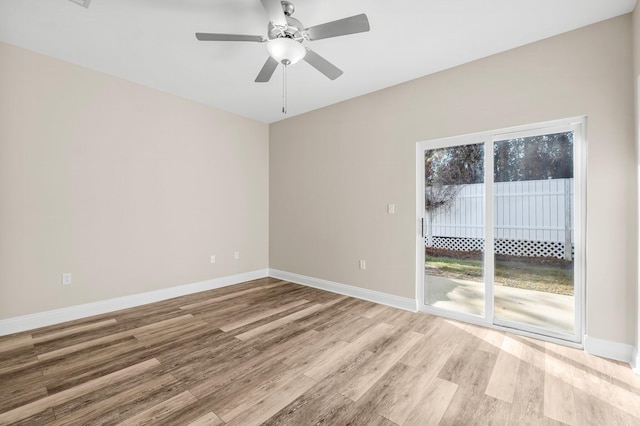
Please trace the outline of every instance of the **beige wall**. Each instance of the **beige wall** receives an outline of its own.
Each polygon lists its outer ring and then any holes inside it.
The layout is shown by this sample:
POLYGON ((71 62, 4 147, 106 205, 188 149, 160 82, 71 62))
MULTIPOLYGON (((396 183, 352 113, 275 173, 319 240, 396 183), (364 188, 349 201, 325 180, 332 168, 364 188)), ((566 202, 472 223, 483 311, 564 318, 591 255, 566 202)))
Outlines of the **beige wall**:
POLYGON ((411 298, 415 295, 415 144, 419 141, 579 115, 588 115, 588 334, 594 337, 629 343, 635 342, 637 245, 636 147, 634 141, 633 82, 640 73, 639 15, 637 8, 633 16, 627 15, 274 124, 269 126, 184 100, 93 71, 0 43, 0 319, 96 301, 270 267, 411 298), (60 283, 61 272, 73 272, 74 284, 63 287, 60 283), (396 216, 386 214, 386 203, 396 203, 396 216), (358 259, 367 259, 367 271, 358 270, 358 259), (235 250, 242 252, 239 262, 231 258, 235 250), (209 264, 209 255, 217 255, 217 264, 209 264))
POLYGON ((83 68, 5 44, 0 44, 0 319, 268 268, 268 126, 83 68), (61 286, 62 272, 73 272, 73 285, 61 286), (233 251, 240 251, 241 259, 233 261, 233 251), (217 264, 209 264, 211 254, 217 255, 217 264))
POLYGON ((633 47, 634 69, 634 76, 640 76, 640 1, 636 6, 632 14, 633 38, 633 47))
MULTIPOLYGON (((633 54, 634 66, 633 79, 635 83, 635 117, 636 139, 636 153, 638 161, 638 169, 640 172, 640 3, 638 3, 635 8, 632 14, 633 38, 633 54)), ((637 330, 636 348, 640 347, 640 270, 636 269, 638 284, 636 288, 636 296, 638 301, 637 310, 638 315, 636 324, 637 330)), ((639 190, 638 195, 639 199, 638 210, 638 224, 640 227, 640 181, 637 181, 639 190)), ((640 363, 638 363, 636 368, 640 369, 640 363)), ((637 262, 640 266, 640 256, 637 262)), ((640 361, 640 353, 637 360, 640 361)), ((639 251, 640 253, 640 244, 639 251)))
POLYGON ((587 278, 588 334, 593 337, 628 343, 634 343, 636 310, 635 287, 637 255, 635 159, 633 104, 631 14, 542 41, 270 125, 270 267, 277 269, 412 298, 415 293, 415 146, 420 141, 581 115, 588 115, 588 171, 587 278), (387 203, 396 203, 396 216, 386 214, 387 203), (367 270, 358 270, 358 259, 367 260, 367 270))

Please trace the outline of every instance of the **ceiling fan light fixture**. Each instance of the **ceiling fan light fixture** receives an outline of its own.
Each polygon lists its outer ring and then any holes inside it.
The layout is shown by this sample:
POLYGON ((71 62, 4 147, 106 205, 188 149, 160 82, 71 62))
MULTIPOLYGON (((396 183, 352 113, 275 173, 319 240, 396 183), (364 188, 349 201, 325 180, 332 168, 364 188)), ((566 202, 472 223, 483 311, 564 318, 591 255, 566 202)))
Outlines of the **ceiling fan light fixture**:
POLYGON ((305 57, 306 53, 306 49, 301 43, 290 38, 283 37, 270 40, 267 44, 267 48, 269 55, 279 63, 287 62, 287 65, 296 63, 305 57))

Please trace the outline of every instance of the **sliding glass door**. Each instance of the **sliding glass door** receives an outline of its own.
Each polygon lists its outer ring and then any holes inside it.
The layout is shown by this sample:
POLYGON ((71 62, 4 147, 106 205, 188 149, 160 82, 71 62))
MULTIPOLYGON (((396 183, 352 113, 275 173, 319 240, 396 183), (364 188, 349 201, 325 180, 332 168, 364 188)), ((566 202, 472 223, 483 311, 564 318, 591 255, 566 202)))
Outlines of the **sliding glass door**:
POLYGON ((495 322, 504 325, 520 324, 518 328, 534 330, 542 329, 551 334, 564 333, 574 334, 576 302, 574 292, 575 271, 574 252, 574 131, 569 130, 553 133, 532 131, 501 136, 493 142, 494 168, 494 273, 495 322))
POLYGON ((418 252, 418 290, 423 310, 464 320, 501 326, 570 341, 580 342, 583 319, 583 206, 585 187, 582 171, 584 150, 581 119, 420 143, 417 150, 419 235, 418 252))
POLYGON ((484 260, 484 157, 485 145, 481 143, 465 144, 424 150, 424 256, 425 304, 443 309, 479 316, 483 316, 485 311, 484 260))

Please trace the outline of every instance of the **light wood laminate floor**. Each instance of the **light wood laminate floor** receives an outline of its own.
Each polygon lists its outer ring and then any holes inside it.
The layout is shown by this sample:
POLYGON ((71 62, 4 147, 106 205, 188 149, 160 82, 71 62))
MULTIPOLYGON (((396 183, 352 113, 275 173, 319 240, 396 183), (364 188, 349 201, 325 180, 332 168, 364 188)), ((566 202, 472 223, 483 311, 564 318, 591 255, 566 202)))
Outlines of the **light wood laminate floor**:
POLYGON ((640 378, 625 364, 590 356, 582 351, 419 313, 413 313, 268 278, 0 338, 0 424, 86 425, 90 424, 271 425, 477 425, 640 425, 640 378))

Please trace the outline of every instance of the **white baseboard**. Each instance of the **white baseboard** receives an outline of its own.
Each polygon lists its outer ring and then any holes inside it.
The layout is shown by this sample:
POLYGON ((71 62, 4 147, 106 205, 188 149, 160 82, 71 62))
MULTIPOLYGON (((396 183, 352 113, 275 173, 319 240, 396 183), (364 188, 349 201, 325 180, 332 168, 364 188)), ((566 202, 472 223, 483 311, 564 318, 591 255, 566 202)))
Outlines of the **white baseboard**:
MULTIPOLYGON (((365 300, 413 312, 418 311, 417 300, 393 295, 386 293, 367 289, 274 269, 263 269, 240 274, 126 296, 80 305, 0 320, 0 336, 38 328, 63 322, 70 321, 120 310, 186 295, 241 283, 270 276, 271 277, 365 300)), ((629 363, 636 373, 640 375, 640 352, 632 345, 584 336, 584 350, 590 354, 629 363)))
POLYGON ((334 282, 311 277, 274 269, 269 269, 269 276, 279 279, 315 288, 370 301, 413 312, 417 312, 417 300, 393 295, 386 293, 334 282))
POLYGON ((204 281, 121 297, 80 305, 0 320, 0 336, 33 329, 41 327, 129 308, 172 298, 227 286, 253 280, 268 277, 268 269, 263 269, 204 281))
POLYGON ((585 335, 584 342, 584 349, 587 353, 598 356, 625 362, 629 363, 632 367, 636 364, 635 368, 637 369, 637 361, 633 360, 637 357, 637 350, 632 345, 601 339, 595 338, 585 335))
POLYGON ((636 374, 640 375, 640 355, 639 351, 637 347, 633 347, 632 357, 632 361, 630 364, 633 370, 636 374))

